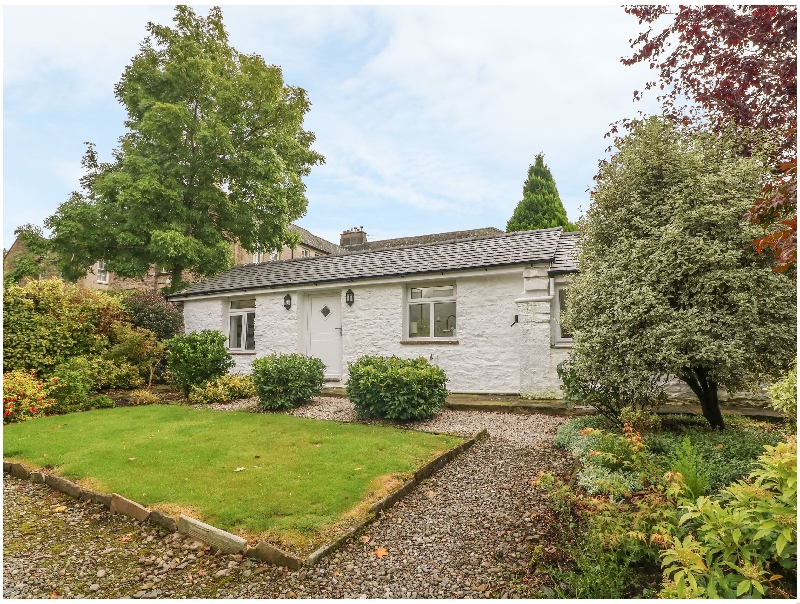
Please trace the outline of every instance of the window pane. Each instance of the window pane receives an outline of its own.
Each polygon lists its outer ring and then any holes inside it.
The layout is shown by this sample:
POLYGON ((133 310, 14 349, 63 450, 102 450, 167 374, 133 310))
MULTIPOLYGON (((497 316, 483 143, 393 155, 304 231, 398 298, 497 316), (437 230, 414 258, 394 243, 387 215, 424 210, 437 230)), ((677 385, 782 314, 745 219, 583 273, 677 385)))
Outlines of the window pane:
POLYGON ((456 302, 442 302, 434 304, 434 337, 455 337, 456 331, 456 302))
POLYGON ((409 306, 409 338, 430 337, 430 304, 413 304, 409 306))
POLYGON ((422 288, 411 288, 411 299, 430 298, 440 298, 453 297, 454 293, 454 286, 436 286, 438 287, 422 288))
POLYGON ((230 302, 230 309, 244 309, 255 308, 255 298, 246 299, 234 300, 230 302))
POLYGON ((254 323, 255 313, 247 313, 246 335, 245 348, 247 350, 255 350, 254 331, 254 323))
MULTIPOLYGON (((559 313, 561 316, 566 310, 567 306, 566 301, 566 297, 567 289, 558 289, 559 313)), ((572 338, 572 334, 567 332, 559 325, 560 335, 561 333, 561 338, 572 338)))
POLYGON ((241 348, 242 332, 242 315, 234 315, 229 317, 230 321, 229 338, 229 348, 233 349, 237 349, 241 348))

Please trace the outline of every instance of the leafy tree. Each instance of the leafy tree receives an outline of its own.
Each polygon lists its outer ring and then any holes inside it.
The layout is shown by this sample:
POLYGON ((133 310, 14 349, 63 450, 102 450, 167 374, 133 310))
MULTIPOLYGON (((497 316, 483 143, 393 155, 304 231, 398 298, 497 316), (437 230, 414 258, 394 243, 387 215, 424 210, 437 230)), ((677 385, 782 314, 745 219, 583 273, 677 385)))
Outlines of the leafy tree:
POLYGON ((183 314, 182 310, 175 304, 166 300, 164 296, 158 292, 133 290, 126 293, 121 299, 122 306, 128 311, 131 322, 134 326, 152 331, 160 341, 169 339, 175 335, 183 332, 184 327, 183 314))
POLYGON ((655 400, 663 390, 665 376, 673 375, 687 383, 699 399, 705 417, 714 428, 724 428, 718 402, 718 387, 734 391, 776 378, 787 371, 796 356, 796 294, 793 282, 772 271, 772 262, 749 245, 758 228, 742 219, 767 174, 764 158, 743 156, 734 138, 699 132, 689 133, 665 119, 653 118, 633 124, 630 134, 618 142, 618 151, 600 170, 591 206, 582 222, 578 273, 568 294, 568 308, 561 318, 565 328, 575 335, 569 368, 585 391, 648 393, 655 400))
POLYGON ((568 221, 566 213, 559 196, 552 174, 543 159, 542 153, 536 155, 534 164, 529 166, 528 175, 523 187, 523 199, 518 204, 506 228, 507 232, 523 231, 561 226, 566 231, 576 230, 573 224, 568 221))
MULTIPOLYGON (((741 128, 769 132, 779 143, 776 153, 771 157, 775 179, 766 185, 747 215, 752 221, 763 226, 767 232, 756 240, 759 251, 771 247, 777 258, 776 269, 796 276, 797 242, 797 132, 797 7, 792 5, 688 6, 639 5, 624 8, 627 12, 649 27, 630 43, 635 55, 621 60, 628 65, 645 62, 658 73, 660 82, 646 82, 645 90, 660 87, 660 99, 668 115, 712 127, 719 132, 730 120, 741 128), (654 31, 652 26, 657 23, 664 28, 654 31)), ((641 92, 635 91, 634 98, 641 98, 641 92)))
POLYGON ((9 270, 4 272, 4 285, 19 284, 24 278, 37 278, 41 275, 53 272, 53 259, 49 251, 49 243, 43 234, 41 228, 30 224, 27 224, 17 228, 14 232, 21 249, 9 261, 9 270))
POLYGON ((52 246, 60 260, 63 277, 77 280, 97 260, 104 259, 108 270, 122 277, 138 278, 152 266, 166 267, 172 276, 171 290, 181 289, 183 270, 200 277, 215 274, 232 266, 230 242, 238 242, 248 251, 278 248, 285 243, 296 244, 298 236, 287 230, 289 224, 304 214, 307 204, 302 177, 308 175, 312 166, 324 162, 324 157, 310 149, 315 135, 302 129, 302 119, 311 106, 303 89, 284 84, 280 67, 268 66, 260 56, 241 54, 230 46, 219 6, 212 8, 206 18, 197 16, 189 6, 177 6, 173 28, 148 23, 148 35, 115 88, 115 95, 127 111, 126 130, 110 163, 101 163, 91 143, 82 162, 87 174, 81 179, 82 192, 75 192, 45 223, 53 231, 52 246))

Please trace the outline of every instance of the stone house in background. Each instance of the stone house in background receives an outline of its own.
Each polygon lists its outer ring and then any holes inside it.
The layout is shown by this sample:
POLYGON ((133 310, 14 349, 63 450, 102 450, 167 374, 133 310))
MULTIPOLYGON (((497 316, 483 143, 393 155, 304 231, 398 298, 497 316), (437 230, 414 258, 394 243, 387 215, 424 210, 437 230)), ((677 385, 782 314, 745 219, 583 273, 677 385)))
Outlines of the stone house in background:
POLYGON ((572 275, 577 269, 574 252, 577 233, 565 233, 559 228, 505 234, 494 228, 368 243, 362 228, 344 232, 338 254, 241 265, 171 295, 169 299, 183 303, 186 332, 213 329, 225 332, 237 372, 248 373, 253 359, 270 354, 299 352, 323 359, 326 380, 337 386, 347 381, 347 363, 365 355, 423 356, 444 369, 449 378, 448 388, 451 392, 520 394, 534 398, 562 398, 555 366, 567 356, 571 343, 570 335, 561 331, 558 319, 572 275))

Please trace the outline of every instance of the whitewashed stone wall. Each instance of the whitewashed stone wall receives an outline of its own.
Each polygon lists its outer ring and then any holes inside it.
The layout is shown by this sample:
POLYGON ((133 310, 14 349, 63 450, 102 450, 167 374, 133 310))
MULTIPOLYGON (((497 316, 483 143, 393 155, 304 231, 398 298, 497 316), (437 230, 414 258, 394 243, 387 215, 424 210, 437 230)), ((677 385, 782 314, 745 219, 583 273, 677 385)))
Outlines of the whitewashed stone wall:
MULTIPOLYGON (((517 302, 521 298, 537 294, 544 283, 543 295, 547 295, 547 276, 544 268, 523 271, 448 280, 439 278, 435 284, 456 283, 457 344, 404 344, 404 320, 407 283, 365 285, 347 284, 341 287, 342 347, 343 384, 347 378, 347 364, 364 355, 396 355, 402 358, 424 357, 444 369, 449 378, 448 389, 455 392, 519 393, 536 398, 561 398, 555 366, 569 351, 551 347, 550 302, 517 302), (345 302, 346 289, 354 290, 355 302, 351 308, 345 302), (516 314, 520 321, 513 325, 516 314)), ((276 352, 308 354, 305 321, 307 298, 304 291, 292 291, 292 309, 287 312, 282 303, 286 292, 257 295, 255 326, 256 354, 235 354, 235 373, 250 373, 253 359, 276 352)), ((212 300, 187 301, 184 306, 186 332, 209 328, 224 330, 229 297, 212 300)), ((426 286, 424 281, 413 285, 426 286)))
POLYGON ((514 301, 521 287, 521 274, 507 275, 492 276, 436 281, 441 284, 453 282, 456 286, 457 345, 441 344, 403 344, 406 284, 352 286, 356 302, 350 308, 342 301, 343 365, 346 380, 347 362, 351 362, 364 355, 395 355, 402 358, 424 357, 444 369, 449 379, 448 388, 455 392, 476 391, 499 393, 517 393, 519 386, 518 326, 511 326, 517 310, 514 301))

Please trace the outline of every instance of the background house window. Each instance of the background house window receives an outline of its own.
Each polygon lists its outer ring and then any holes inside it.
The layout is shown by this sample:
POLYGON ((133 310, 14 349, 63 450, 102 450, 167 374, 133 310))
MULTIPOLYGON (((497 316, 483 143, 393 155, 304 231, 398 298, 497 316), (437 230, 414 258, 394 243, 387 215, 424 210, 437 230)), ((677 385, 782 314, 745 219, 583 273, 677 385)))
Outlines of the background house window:
POLYGON ((408 306, 408 338, 431 338, 454 339, 456 335, 456 310, 455 289, 453 285, 422 288, 411 288, 408 306))
POLYGON ((108 283, 108 273, 106 269, 106 262, 102 260, 97 263, 97 279, 96 279, 98 283, 108 283))
POLYGON ((572 342, 572 334, 561 328, 560 317, 567 307, 567 295, 568 287, 558 287, 556 290, 556 304, 555 321, 556 319, 555 330, 556 342, 572 342))
POLYGON ((305 258, 310 257, 310 251, 306 249, 302 249, 301 252, 301 257, 305 258))
POLYGON ((277 261, 279 258, 280 252, 281 251, 276 249, 271 252, 270 256, 270 260, 273 261, 277 261))
POLYGON ((229 333, 228 349, 232 351, 250 351, 255 349, 254 330, 255 308, 255 298, 231 300, 228 317, 229 333))
POLYGON ((253 255, 253 263, 260 263, 263 261, 264 253, 262 252, 255 252, 253 255))

